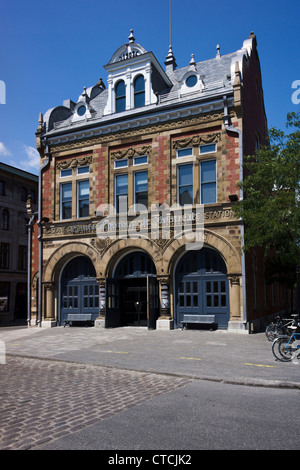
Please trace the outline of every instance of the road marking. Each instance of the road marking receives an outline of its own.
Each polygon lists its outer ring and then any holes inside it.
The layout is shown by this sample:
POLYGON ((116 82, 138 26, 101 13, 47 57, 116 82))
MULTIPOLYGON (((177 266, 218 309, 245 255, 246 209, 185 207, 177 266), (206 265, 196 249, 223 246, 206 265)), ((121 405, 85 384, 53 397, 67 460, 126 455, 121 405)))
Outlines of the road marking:
POLYGON ((179 357, 182 359, 192 360, 196 360, 201 361, 201 359, 200 358, 186 357, 179 357))
POLYGON ((128 354, 128 352, 120 351, 104 350, 103 350, 99 352, 109 353, 120 354, 128 354))
POLYGON ((259 364, 245 363, 244 365, 254 366, 259 367, 261 367, 272 368, 277 366, 267 365, 259 364))

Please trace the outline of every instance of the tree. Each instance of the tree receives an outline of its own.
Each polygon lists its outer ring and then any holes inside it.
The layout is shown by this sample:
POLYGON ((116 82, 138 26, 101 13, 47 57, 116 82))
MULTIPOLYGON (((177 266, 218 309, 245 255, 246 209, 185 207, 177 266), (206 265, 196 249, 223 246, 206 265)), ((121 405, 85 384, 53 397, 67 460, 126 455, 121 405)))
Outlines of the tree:
POLYGON ((238 215, 244 220, 245 226, 244 249, 248 251, 255 247, 263 247, 266 259, 269 259, 269 271, 270 277, 276 276, 277 280, 286 284, 290 287, 295 283, 297 267, 300 263, 300 238, 299 234, 300 218, 300 112, 287 114, 287 128, 293 130, 287 134, 280 130, 273 128, 269 131, 269 140, 268 145, 258 150, 255 156, 247 156, 244 160, 244 179, 240 183, 244 197, 238 203, 235 209, 238 215))

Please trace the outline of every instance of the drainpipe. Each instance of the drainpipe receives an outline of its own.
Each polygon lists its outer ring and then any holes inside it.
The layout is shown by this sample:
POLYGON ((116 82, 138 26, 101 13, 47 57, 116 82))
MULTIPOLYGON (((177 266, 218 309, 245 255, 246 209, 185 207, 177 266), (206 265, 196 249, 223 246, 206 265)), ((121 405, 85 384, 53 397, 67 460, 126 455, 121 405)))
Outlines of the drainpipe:
POLYGON ((28 226, 28 245, 27 266, 27 327, 31 326, 31 262, 32 250, 31 241, 32 227, 37 214, 37 212, 35 212, 31 217, 29 222, 27 226, 28 226))
MULTIPOLYGON (((241 182, 243 179, 243 138, 242 131, 236 128, 229 124, 229 119, 227 101, 227 97, 225 96, 223 97, 224 105, 224 126, 227 131, 232 132, 237 134, 239 139, 239 176, 241 182)), ((241 218, 241 254, 242 276, 242 280, 243 302, 243 322, 245 326, 247 322, 246 307, 246 287, 245 264, 244 241, 244 223, 241 218)), ((240 189, 240 200, 244 199, 243 198, 243 191, 244 190, 240 189)))
POLYGON ((38 229, 39 235, 38 233, 39 247, 39 268, 38 289, 38 318, 37 323, 41 328, 42 304, 42 219, 42 173, 50 161, 49 152, 49 148, 47 142, 45 143, 46 153, 46 160, 40 168, 39 173, 39 187, 38 210, 38 229))

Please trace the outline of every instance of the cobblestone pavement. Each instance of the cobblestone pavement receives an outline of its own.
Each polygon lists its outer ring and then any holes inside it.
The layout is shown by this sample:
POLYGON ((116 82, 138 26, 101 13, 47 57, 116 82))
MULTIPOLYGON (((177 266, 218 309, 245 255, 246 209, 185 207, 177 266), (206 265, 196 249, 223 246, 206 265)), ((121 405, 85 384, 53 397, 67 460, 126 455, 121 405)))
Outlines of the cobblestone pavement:
POLYGON ((18 450, 33 449, 44 443, 77 431, 130 408, 135 407, 148 400, 158 395, 172 391, 189 383, 190 379, 148 373, 118 370, 103 366, 76 364, 58 361, 51 361, 33 358, 8 357, 5 364, 0 365, 0 450, 18 450))

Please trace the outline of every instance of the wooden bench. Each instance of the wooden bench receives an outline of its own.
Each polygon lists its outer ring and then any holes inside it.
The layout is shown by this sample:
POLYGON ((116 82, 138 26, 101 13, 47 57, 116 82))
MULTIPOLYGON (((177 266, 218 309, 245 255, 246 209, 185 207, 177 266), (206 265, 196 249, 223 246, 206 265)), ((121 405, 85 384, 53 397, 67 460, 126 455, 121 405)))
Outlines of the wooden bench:
POLYGON ((188 325, 196 325, 207 324, 211 324, 211 329, 213 329, 216 325, 215 319, 215 315, 202 315, 197 318, 198 319, 190 318, 182 321, 182 325, 183 329, 187 329, 188 325))
POLYGON ((73 326, 71 325, 75 322, 82 322, 86 323, 86 326, 94 321, 92 319, 92 314, 69 314, 68 313, 67 318, 64 322, 64 328, 66 325, 73 326))

